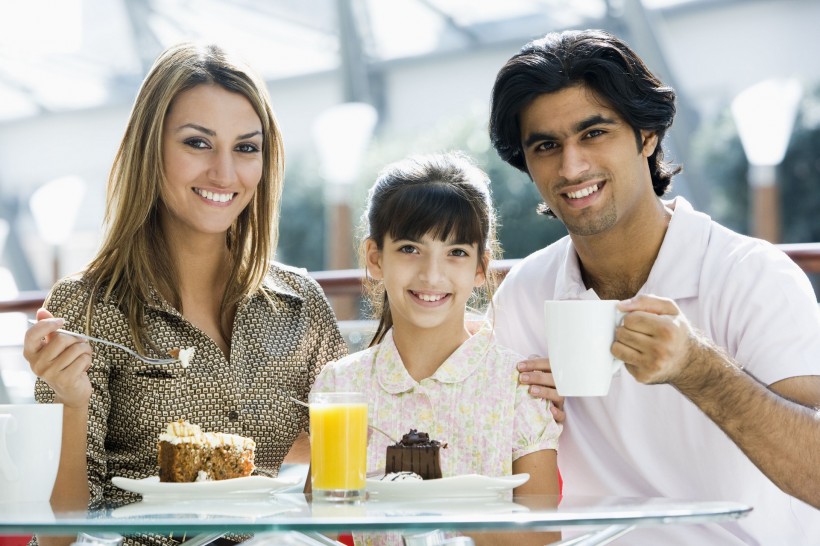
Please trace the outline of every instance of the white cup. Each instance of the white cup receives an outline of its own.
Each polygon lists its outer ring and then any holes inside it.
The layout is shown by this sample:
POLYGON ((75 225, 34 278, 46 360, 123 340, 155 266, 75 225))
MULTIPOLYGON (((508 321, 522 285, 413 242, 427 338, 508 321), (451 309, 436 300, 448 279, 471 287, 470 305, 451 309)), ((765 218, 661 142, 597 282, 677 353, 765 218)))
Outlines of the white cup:
POLYGON ((19 405, 0 405, 0 504, 46 502, 50 500, 57 473, 61 449, 63 404, 21 404, 19 405))
POLYGON ((569 300, 553 301, 547 300, 545 304, 546 331, 550 364, 557 391, 562 396, 605 396, 609 391, 611 378, 621 367, 623 363, 612 355, 611 350, 615 329, 623 317, 623 313, 617 310, 618 300, 569 300))

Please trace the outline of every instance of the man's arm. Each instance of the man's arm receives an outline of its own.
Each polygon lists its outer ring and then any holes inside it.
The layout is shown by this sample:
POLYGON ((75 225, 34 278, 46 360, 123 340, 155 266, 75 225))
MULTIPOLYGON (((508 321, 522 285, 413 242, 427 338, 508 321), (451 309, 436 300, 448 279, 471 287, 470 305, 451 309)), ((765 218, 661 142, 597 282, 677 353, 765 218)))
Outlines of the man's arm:
POLYGON ((669 383, 696 405, 727 434, 760 470, 783 491, 820 509, 820 376, 793 377, 767 387, 745 371, 709 339, 694 330, 672 300, 650 296, 640 296, 622 303, 620 309, 627 312, 622 326, 617 329, 612 351, 615 356, 623 360, 628 371, 641 383, 650 384, 669 383))

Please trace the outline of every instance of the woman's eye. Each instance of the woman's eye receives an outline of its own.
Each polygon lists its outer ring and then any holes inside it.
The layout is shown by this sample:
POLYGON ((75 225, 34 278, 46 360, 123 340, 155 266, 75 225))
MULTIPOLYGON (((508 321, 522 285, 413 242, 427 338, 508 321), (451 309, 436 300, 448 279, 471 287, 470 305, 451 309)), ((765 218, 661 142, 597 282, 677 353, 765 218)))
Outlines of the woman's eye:
POLYGON ((191 138, 184 141, 185 144, 193 148, 204 149, 208 147, 208 143, 204 140, 200 138, 191 138))
POLYGON ((238 152, 239 151, 245 153, 254 153, 259 152, 259 147, 254 144, 248 143, 239 144, 236 148, 238 152))

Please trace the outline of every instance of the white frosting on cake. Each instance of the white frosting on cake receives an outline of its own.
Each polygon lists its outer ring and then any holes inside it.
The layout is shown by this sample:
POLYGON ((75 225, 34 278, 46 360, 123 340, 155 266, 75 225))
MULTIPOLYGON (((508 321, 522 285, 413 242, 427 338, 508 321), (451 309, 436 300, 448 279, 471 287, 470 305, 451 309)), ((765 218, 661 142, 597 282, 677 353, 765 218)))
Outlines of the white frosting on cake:
POLYGON ((381 481, 389 481, 393 482, 408 481, 416 481, 424 479, 418 474, 413 472, 407 471, 402 471, 400 472, 394 472, 388 473, 381 478, 381 481))
POLYGON ((200 426, 188 422, 184 420, 179 420, 174 422, 169 423, 165 432, 159 435, 159 441, 163 441, 176 445, 186 443, 216 447, 224 446, 240 450, 251 449, 255 449, 255 443, 253 439, 234 434, 209 432, 203 433, 200 426))

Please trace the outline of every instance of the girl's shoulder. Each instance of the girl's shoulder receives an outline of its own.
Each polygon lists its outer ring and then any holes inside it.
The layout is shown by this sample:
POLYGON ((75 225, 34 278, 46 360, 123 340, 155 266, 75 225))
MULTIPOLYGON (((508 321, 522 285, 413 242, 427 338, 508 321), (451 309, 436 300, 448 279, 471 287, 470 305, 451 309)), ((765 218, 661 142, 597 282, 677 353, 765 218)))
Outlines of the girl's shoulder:
POLYGON ((356 370, 369 369, 377 364, 379 344, 347 355, 335 361, 328 363, 327 366, 332 367, 335 371, 344 372, 356 370))
POLYGON ((474 335, 483 337, 482 343, 486 345, 486 352, 487 358, 498 362, 502 362, 513 367, 519 362, 526 359, 525 357, 516 351, 498 342, 491 324, 486 324, 474 335))

